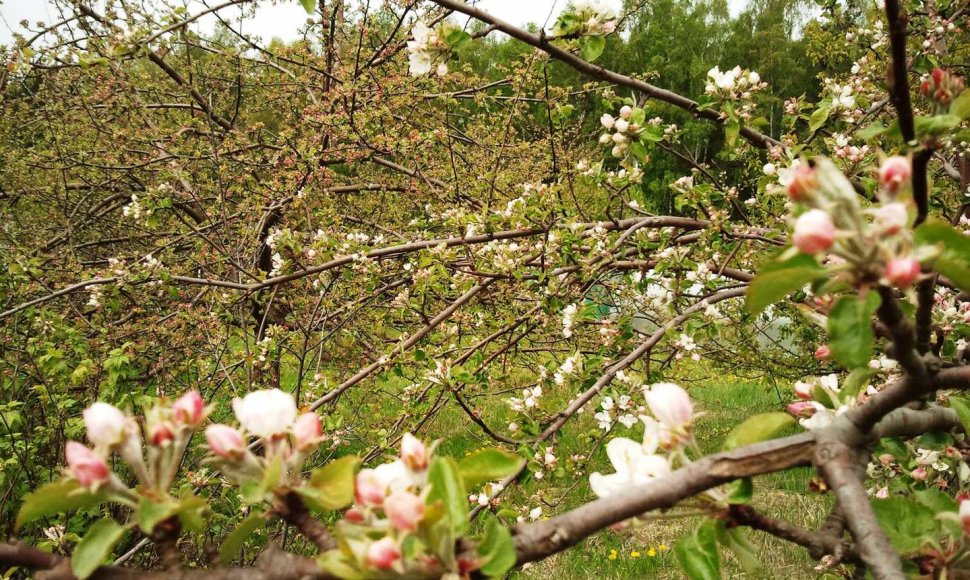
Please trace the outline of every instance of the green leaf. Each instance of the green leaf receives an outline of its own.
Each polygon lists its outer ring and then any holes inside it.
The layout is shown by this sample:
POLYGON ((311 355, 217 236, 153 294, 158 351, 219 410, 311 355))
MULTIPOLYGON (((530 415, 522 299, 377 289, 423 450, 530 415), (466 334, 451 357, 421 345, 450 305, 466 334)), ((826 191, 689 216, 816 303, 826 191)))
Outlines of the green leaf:
POLYGON ((305 10, 308 14, 312 14, 316 8, 317 0, 299 0, 300 3, 305 10))
POLYGON ((106 518, 97 522, 90 527, 85 535, 77 545, 71 558, 72 571, 80 580, 84 580, 94 572, 105 560, 110 554, 117 543, 121 538, 127 528, 110 519, 106 518))
POLYGON ((770 305, 783 299, 789 294, 802 288, 804 285, 827 276, 826 270, 819 266, 815 258, 806 254, 798 254, 788 260, 778 261, 771 261, 761 267, 758 274, 746 290, 745 309, 753 315, 757 315, 770 305))
POLYGON ((876 122, 863 129, 856 132, 855 136, 859 139, 865 141, 874 138, 884 133, 889 129, 880 122, 876 122))
POLYGON ((935 519, 933 510, 911 499, 900 497, 892 497, 884 499, 872 499, 872 505, 880 526, 886 534, 896 551, 903 553, 911 553, 917 551, 926 543, 936 541, 940 531, 940 523, 935 519))
POLYGON ((275 488, 279 485, 282 474, 282 457, 276 456, 266 467, 261 480, 249 480, 240 485, 240 493, 244 503, 251 504, 255 504, 268 499, 268 492, 275 488))
POLYGON ((821 128, 828 119, 830 112, 830 105, 823 105, 814 111, 809 120, 809 131, 814 132, 821 128))
POLYGON ((510 532, 494 517, 490 517, 486 524, 484 536, 476 549, 483 563, 479 571, 489 577, 502 577, 515 566, 516 554, 514 545, 510 532))
POLYGON ((934 261, 932 265, 935 270, 948 278, 956 285, 965 291, 970 291, 970 238, 963 235, 947 223, 939 220, 930 220, 918 227, 914 233, 914 240, 918 246, 935 245, 940 249, 940 254, 934 261))
POLYGON ((970 433, 970 405, 962 398, 954 397, 950 397, 949 402, 951 407, 956 413, 964 429, 965 433, 970 433))
POLYGON ((724 449, 729 450, 751 444, 776 438, 785 430, 798 424, 792 415, 782 412, 770 412, 752 416, 733 428, 724 440, 724 449))
POLYGON ((23 524, 36 519, 69 511, 97 506, 105 500, 104 496, 99 493, 94 494, 89 492, 74 479, 64 479, 46 484, 26 496, 16 518, 15 529, 19 529, 23 524))
POLYGON ((874 375, 878 374, 879 370, 870 368, 867 366, 854 369, 843 383, 839 393, 841 400, 847 402, 855 398, 858 394, 874 375))
POLYGON ((486 482, 500 480, 515 473, 521 468, 523 461, 519 456, 494 448, 486 448, 474 452, 461 459, 458 468, 466 489, 471 489, 486 482))
POLYGON ((740 133, 741 125, 737 120, 730 120, 725 126, 725 142, 728 147, 734 147, 736 144, 740 133))
POLYGON ((940 135, 959 125, 962 120, 959 116, 947 114, 928 117, 919 116, 914 119, 915 128, 918 136, 935 135, 940 135))
POLYGON ((317 511, 338 510, 347 506, 354 500, 354 477, 361 462, 360 458, 353 456, 345 456, 331 462, 322 468, 314 470, 307 485, 295 489, 307 502, 308 506, 317 511))
POLYGON ((458 467, 451 457, 436 456, 431 463, 428 476, 431 490, 428 496, 428 502, 441 501, 444 506, 453 530, 460 535, 467 527, 467 497, 459 471, 458 467))
POLYGON ((230 564, 238 555, 244 543, 265 521, 265 515, 261 512, 255 511, 247 515, 231 533, 226 538, 220 548, 219 554, 220 562, 225 565, 230 564))
POLYGON ((687 577, 691 580, 720 580, 720 573, 719 560, 716 541, 715 522, 711 520, 707 520, 691 534, 682 537, 676 542, 674 551, 687 577))
POLYGON ((853 369, 866 366, 872 355, 875 339, 872 327, 872 317, 881 302, 879 295, 871 291, 864 300, 854 295, 846 295, 841 297, 830 311, 828 320, 829 345, 835 359, 845 367, 853 369))
POLYGON ((730 504, 745 504, 749 503, 753 495, 753 479, 748 477, 733 481, 727 485, 727 496, 724 500, 730 504))
POLYGON ((451 49, 456 49, 471 41, 472 39, 471 35, 466 32, 462 29, 457 27, 451 27, 446 30, 445 38, 446 42, 451 49))
POLYGON ((146 534, 150 534, 156 525, 160 522, 174 515, 178 507, 177 503, 170 501, 165 501, 157 502, 147 497, 143 496, 140 500, 136 513, 136 517, 139 528, 146 534))
POLYGON ((725 526, 724 522, 720 521, 716 527, 718 541, 727 548, 734 554, 742 568, 748 575, 759 576, 763 566, 757 555, 757 550, 748 537, 744 528, 736 527, 729 529, 725 526))
POLYGON ((595 61, 604 51, 606 44, 606 38, 602 36, 585 36, 580 39, 580 45, 582 57, 589 62, 595 61))
POLYGON ((960 93, 960 95, 951 103, 950 114, 962 119, 970 118, 970 88, 960 93))

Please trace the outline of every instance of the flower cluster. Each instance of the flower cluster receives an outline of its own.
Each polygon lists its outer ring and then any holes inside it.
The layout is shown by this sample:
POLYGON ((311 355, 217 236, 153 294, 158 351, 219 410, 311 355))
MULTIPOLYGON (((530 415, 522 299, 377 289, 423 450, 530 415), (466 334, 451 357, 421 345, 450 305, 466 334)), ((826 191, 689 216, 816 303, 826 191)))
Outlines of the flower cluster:
POLYGON ((644 109, 624 104, 619 111, 617 117, 605 112, 600 119, 601 125, 607 131, 599 136, 599 144, 611 146, 611 156, 623 161, 624 166, 630 167, 631 171, 635 170, 638 164, 642 164, 649 160, 646 148, 647 144, 663 140, 665 136, 665 129, 659 124, 645 122, 646 113, 644 109))
POLYGON ((578 27, 570 32, 583 35, 598 36, 608 35, 616 30, 618 15, 607 0, 574 0, 571 5, 571 10, 567 9, 569 15, 578 23, 578 27))
POLYGON ((750 99, 752 92, 767 88, 767 83, 762 82, 759 73, 736 66, 736 67, 723 72, 717 67, 710 69, 707 74, 707 83, 704 90, 707 94, 730 100, 750 99))
POLYGON ((785 185, 790 198, 808 208, 794 222, 792 241, 796 250, 812 255, 828 252, 854 269, 857 279, 862 280, 875 276, 900 288, 908 288, 920 278, 920 262, 915 253, 909 229, 910 222, 909 207, 900 194, 909 185, 912 171, 909 158, 896 156, 885 159, 878 172, 880 205, 867 211, 861 209, 855 192, 850 182, 827 158, 817 158, 813 167, 797 160, 790 169, 780 172, 780 182, 785 185))
POLYGON ((451 51, 470 39, 469 35, 449 22, 442 23, 437 30, 430 28, 420 20, 414 23, 412 30, 413 40, 406 41, 409 59, 409 74, 413 76, 422 76, 434 72, 437 76, 442 77, 448 74, 448 61, 451 51))
POLYGON ((652 480, 669 474, 672 470, 672 463, 675 455, 683 456, 681 450, 691 439, 694 416, 693 405, 687 393, 680 386, 670 383, 657 383, 645 392, 646 403, 654 417, 640 417, 645 426, 643 438, 639 443, 627 438, 614 438, 607 445, 607 455, 616 472, 605 475, 597 472, 590 475, 589 480, 592 491, 600 498, 629 492, 630 486, 645 484, 652 480), (669 452, 668 456, 659 454, 660 449, 669 452))
POLYGON ((109 467, 108 460, 114 452, 128 465, 142 489, 164 496, 172 484, 186 447, 193 433, 198 430, 208 413, 201 395, 196 391, 189 391, 172 403, 164 401, 152 408, 145 414, 143 426, 134 418, 112 405, 100 402, 94 403, 82 413, 87 436, 94 449, 75 441, 69 441, 66 446, 66 458, 69 476, 91 492, 103 489, 123 503, 136 497, 135 492, 127 487, 109 467))
POLYGON ((938 113, 944 113, 948 111, 954 98, 964 90, 964 84, 961 78, 952 74, 945 70, 937 68, 921 80, 920 89, 921 94, 933 103, 938 113))
MULTIPOLYGON (((277 462, 282 464, 281 477, 295 483, 299 481, 301 468, 306 457, 322 440, 322 426, 319 416, 313 412, 299 414, 295 400, 291 395, 278 389, 254 391, 232 401, 233 410, 243 430, 224 424, 213 424, 206 428, 205 433, 208 446, 222 472, 231 479, 239 483, 260 478, 277 462), (263 455, 258 457, 247 445, 245 435, 257 437, 262 445, 263 455)), ((282 481, 272 482, 272 487, 279 485, 282 481)))

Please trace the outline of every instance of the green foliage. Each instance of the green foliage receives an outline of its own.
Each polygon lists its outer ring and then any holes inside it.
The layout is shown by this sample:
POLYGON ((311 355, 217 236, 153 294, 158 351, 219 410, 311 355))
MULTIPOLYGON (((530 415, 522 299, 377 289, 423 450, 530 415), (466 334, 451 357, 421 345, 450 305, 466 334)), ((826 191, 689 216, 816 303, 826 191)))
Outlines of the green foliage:
POLYGON ((675 553, 684 572, 690 580, 716 580, 721 577, 720 566, 717 544, 717 523, 712 520, 707 520, 693 532, 680 538, 675 545, 675 553))
POLYGON ((62 479, 45 485, 32 492, 25 497, 18 513, 15 526, 19 528, 25 523, 42 517, 59 514, 64 512, 96 506, 105 501, 104 495, 99 493, 91 493, 79 485, 75 479, 62 479))
POLYGON ((471 490, 488 481, 497 481, 513 474, 522 466, 523 460, 516 455, 494 448, 486 448, 473 452, 465 457, 459 462, 458 467, 465 489, 471 490))
POLYGON ((461 534, 468 528, 467 511, 467 498, 459 467, 452 458, 438 455, 433 458, 429 467, 428 477, 431 485, 431 490, 428 496, 428 503, 440 501, 444 508, 450 527, 455 534, 461 534))
POLYGON ((225 539, 220 547, 219 554, 220 561, 224 564, 229 564, 236 558, 243 546, 246 540, 256 532, 266 522, 266 516, 263 512, 257 511, 253 511, 244 518, 225 539))
POLYGON ((878 294, 871 292, 863 299, 853 294, 840 297, 829 313, 828 322, 829 342, 834 358, 841 364, 850 369, 866 366, 872 356, 875 340, 871 320, 881 301, 878 294))
POLYGON ((731 449, 776 438, 786 430, 796 425, 796 421, 790 414, 781 412, 755 414, 735 427, 725 439, 724 444, 725 451, 731 449))
POLYGON ((88 578, 105 560, 111 553, 114 547, 121 539, 127 528, 110 519, 103 519, 90 526, 87 532, 77 546, 72 554, 71 563, 72 572, 81 580, 88 578))
POLYGON ((770 305, 781 300, 789 294, 802 288, 807 284, 825 277, 827 273, 817 262, 814 257, 804 254, 797 254, 787 259, 781 260, 771 260, 763 264, 759 270, 758 274, 748 287, 745 294, 746 298, 745 308, 749 313, 757 315, 770 305))
POLYGON ((489 517, 485 525, 485 532, 477 547, 478 554, 483 562, 480 568, 480 573, 493 578, 502 578, 514 565, 516 561, 516 554, 514 544, 509 530, 494 517, 489 517))
POLYGON ((932 268, 947 277, 960 288, 966 291, 970 291, 970 239, 958 232, 947 223, 937 220, 929 220, 917 228, 914 234, 914 239, 917 244, 924 246, 933 246, 939 253, 932 262, 932 268))
POLYGON ((354 500, 354 478, 360 464, 360 459, 355 456, 346 456, 334 460, 328 463, 323 467, 313 471, 307 485, 295 489, 313 510, 319 511, 344 509, 354 500))

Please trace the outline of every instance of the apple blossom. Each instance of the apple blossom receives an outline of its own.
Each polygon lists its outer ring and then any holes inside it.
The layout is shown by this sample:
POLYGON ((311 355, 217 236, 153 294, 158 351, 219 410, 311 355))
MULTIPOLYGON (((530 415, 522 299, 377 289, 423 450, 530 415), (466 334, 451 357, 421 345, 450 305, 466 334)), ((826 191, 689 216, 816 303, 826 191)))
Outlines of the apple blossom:
POLYGON ((396 491, 383 500, 383 508, 393 527, 400 531, 412 532, 417 530, 418 524, 423 517, 425 509, 424 501, 416 494, 406 491, 396 491))
POLYGON ((620 118, 624 120, 629 120, 632 115, 632 109, 629 105, 625 105, 620 109, 619 114, 620 118))
POLYGON ((621 118, 621 119, 616 120, 614 124, 614 128, 619 132, 624 133, 629 129, 629 122, 621 118))
POLYGON ((815 254, 829 249, 835 241, 835 227, 831 218, 827 212, 819 209, 812 209, 799 216, 794 226, 793 243, 799 250, 807 254, 815 254))
POLYGON ((82 486, 91 489, 96 489, 102 484, 108 481, 110 477, 110 470, 105 460, 91 449, 80 443, 73 441, 68 441, 66 445, 66 458, 71 476, 75 478, 82 486))
POLYGON ((909 257, 896 257, 888 260, 885 271, 885 276, 888 281, 899 288, 906 288, 913 284, 921 275, 921 268, 919 262, 913 258, 909 257))
POLYGON ((960 503, 958 513, 963 528, 964 534, 970 535, 970 499, 963 499, 960 503))
POLYGON ((890 202, 874 210, 875 223, 887 234, 895 234, 899 232, 909 224, 909 214, 906 205, 901 202, 890 202))
POLYGON ((101 402, 96 402, 82 412, 88 439, 97 446, 109 448, 121 443, 127 435, 126 425, 129 420, 122 411, 112 405, 101 402))
POLYGON ((357 473, 355 480, 355 497, 358 504, 371 507, 381 506, 384 501, 386 493, 386 487, 381 480, 375 469, 366 468, 357 473))
POLYGON ((198 425, 205 417, 205 404, 203 399, 198 391, 193 390, 185 393, 173 404, 172 408, 174 421, 177 424, 198 425))
POLYGON ((656 383, 645 394, 646 402, 654 416, 665 426, 673 430, 682 430, 691 424, 693 412, 693 406, 689 396, 684 389, 674 383, 656 383))
POLYGON ((825 360, 831 356, 831 348, 827 345, 821 345, 815 351, 814 355, 817 360, 825 360))
POLYGON ((249 433, 265 439, 285 433, 292 427, 297 415, 297 409, 295 401, 291 395, 279 389, 269 389, 250 393, 241 399, 235 398, 232 403, 233 409, 242 427, 249 433))
POLYGON ((367 552, 367 561, 372 567, 384 570, 392 568, 401 558, 402 554, 396 542, 390 537, 385 537, 369 545, 367 552))
POLYGON ((608 113, 604 113, 600 118, 600 122, 603 127, 607 129, 612 129, 614 125, 615 121, 614 117, 608 113))
POLYGON ((402 438, 401 443, 401 459, 407 467, 413 471, 421 471, 427 468, 429 460, 427 448, 423 442, 409 433, 405 433, 402 438))
POLYGON ((797 381, 794 386, 794 390, 797 397, 804 400, 811 400, 813 397, 813 393, 815 385, 811 382, 797 381))
POLYGON ((925 481, 928 477, 928 473, 925 467, 919 466, 913 470, 910 474, 912 478, 918 481, 925 481))
POLYGON ((777 168, 775 164, 769 162, 763 166, 762 170, 765 175, 772 176, 777 172, 777 168))
POLYGON ((810 401, 798 401, 790 404, 786 407, 789 413, 798 418, 807 418, 813 416, 819 409, 820 405, 810 401))
POLYGON ((322 438, 322 427, 320 417, 314 412, 309 412, 300 415, 295 421, 293 427, 294 441, 295 447, 298 451, 305 452, 310 450, 316 446, 322 438))
POLYGON ((880 185, 887 191, 891 193, 896 193, 906 183, 910 181, 912 173, 911 163, 909 158, 901 156, 892 156, 883 161, 878 173, 880 185))
POLYGON ((245 440, 240 432, 232 427, 222 424, 213 424, 206 428, 205 435, 208 446, 211 452, 217 456, 224 459, 235 460, 240 458, 243 454, 246 448, 245 440))
POLYGON ((607 454, 616 472, 612 474, 603 475, 597 472, 590 475, 589 480, 592 491, 601 498, 628 492, 631 485, 639 485, 644 484, 658 477, 665 476, 671 472, 670 464, 664 457, 646 452, 641 444, 626 438, 614 438, 607 445, 607 454))
POLYGON ((786 186, 789 197, 794 201, 803 202, 810 198, 817 186, 817 181, 815 175, 814 169, 800 161, 796 161, 791 168, 784 170, 780 174, 780 183, 786 186))
POLYGON ((349 522, 355 524, 362 524, 365 520, 365 516, 360 510, 355 507, 351 507, 344 512, 344 519, 349 522))
POLYGON ((151 444, 157 446, 162 446, 170 442, 174 439, 174 429, 172 424, 166 421, 155 424, 151 427, 148 434, 151 444))

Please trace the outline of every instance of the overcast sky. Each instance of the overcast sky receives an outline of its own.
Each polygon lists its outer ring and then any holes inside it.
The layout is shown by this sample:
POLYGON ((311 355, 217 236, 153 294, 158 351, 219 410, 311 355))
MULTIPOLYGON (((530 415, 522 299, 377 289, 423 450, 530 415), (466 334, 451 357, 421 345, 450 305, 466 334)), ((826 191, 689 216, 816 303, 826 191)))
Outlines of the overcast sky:
MULTIPOLYGON (((247 20, 242 27, 244 32, 258 35, 266 42, 276 37, 286 40, 295 38, 296 31, 306 19, 306 13, 297 0, 278 0, 275 6, 267 1, 261 2, 255 18, 247 20)), ((530 22, 543 24, 551 14, 556 15, 566 4, 568 0, 478 0, 479 7, 513 24, 522 25, 530 22)), ((50 22, 58 15, 47 0, 0 0, 0 44, 9 44, 11 40, 11 30, 22 31, 19 22, 27 18, 32 24, 38 21, 50 22)), ((198 0, 188 0, 191 14, 205 9, 198 0)), ((200 27, 212 29, 215 18, 200 19, 200 27)), ((733 12, 745 4, 745 0, 729 0, 733 12)), ((228 8, 220 12, 225 15, 238 15, 239 11, 235 8, 228 8)), ((608 0, 618 8, 622 0, 608 0)))

